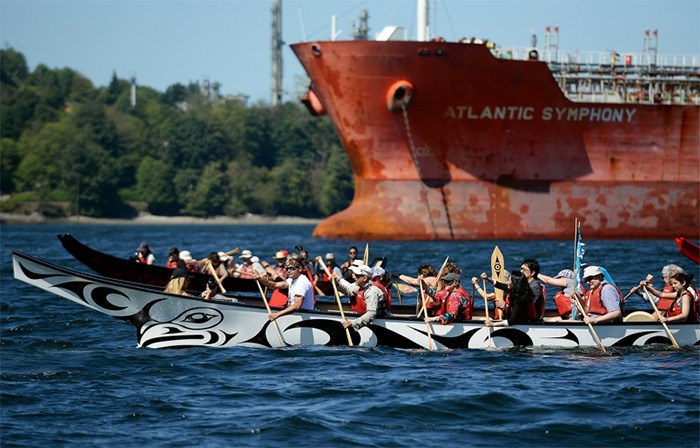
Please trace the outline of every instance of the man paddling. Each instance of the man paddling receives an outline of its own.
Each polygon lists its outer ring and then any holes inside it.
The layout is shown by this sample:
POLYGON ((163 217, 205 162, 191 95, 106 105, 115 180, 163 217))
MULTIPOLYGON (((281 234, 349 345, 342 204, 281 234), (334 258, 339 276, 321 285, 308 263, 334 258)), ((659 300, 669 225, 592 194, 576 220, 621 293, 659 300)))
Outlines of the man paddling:
POLYGON ((378 280, 372 283, 372 269, 366 265, 362 264, 360 265, 351 265, 349 269, 355 281, 351 283, 342 278, 342 274, 335 272, 332 275, 337 281, 338 288, 351 299, 352 308, 361 315, 353 321, 343 320, 342 324, 346 328, 352 327, 356 330, 368 325, 376 318, 386 317, 386 290, 378 280))
POLYGON ((303 272, 301 261, 297 258, 291 258, 286 261, 285 267, 287 274, 286 280, 275 282, 262 277, 257 273, 254 274, 254 279, 259 281, 262 285, 268 288, 281 289, 288 289, 288 299, 287 306, 278 312, 269 314, 269 320, 272 321, 284 315, 293 313, 299 310, 303 310, 310 311, 314 309, 314 301, 313 288, 310 281, 303 272))

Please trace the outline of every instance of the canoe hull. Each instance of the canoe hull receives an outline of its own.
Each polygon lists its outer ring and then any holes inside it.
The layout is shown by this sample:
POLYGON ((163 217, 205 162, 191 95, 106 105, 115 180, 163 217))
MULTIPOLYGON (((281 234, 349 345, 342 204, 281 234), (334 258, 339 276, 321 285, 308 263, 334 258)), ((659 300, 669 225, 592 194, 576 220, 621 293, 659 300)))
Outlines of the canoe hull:
MULTIPOLYGON (((168 295, 154 288, 84 273, 52 264, 15 251, 13 255, 14 275, 17 279, 107 315, 131 322, 137 329, 138 346, 152 348, 197 347, 228 347, 239 346, 272 347, 309 345, 346 346, 348 341, 339 314, 329 311, 300 312, 277 319, 282 338, 278 337, 275 327, 268 321, 266 309, 258 305, 228 300, 206 301, 199 298, 168 295)), ((495 347, 534 346, 569 348, 584 347, 596 347, 596 342, 584 324, 546 324, 540 323, 492 329, 491 336, 495 347)), ((377 319, 368 327, 351 332, 354 345, 364 347, 385 346, 404 349, 429 349, 430 343, 425 323, 420 318, 399 318, 377 319)), ((595 326, 598 333, 605 346, 641 346, 651 344, 671 344, 659 323, 633 323, 627 324, 595 326)), ((484 349, 489 347, 488 332, 481 321, 448 325, 432 325, 432 344, 437 350, 460 349, 484 349)), ((700 324, 668 325, 679 345, 688 346, 700 344, 700 324)))
MULTIPOLYGON (((126 259, 113 256, 96 250, 84 244, 69 234, 59 234, 58 238, 65 249, 79 261, 100 275, 121 280, 149 285, 163 287, 167 284, 174 270, 163 266, 140 264, 126 259)), ((241 278, 227 277, 222 282, 226 291, 239 292, 259 292, 258 287, 255 281, 241 278)), ((190 288, 194 291, 204 291, 208 280, 213 277, 203 273, 191 273, 190 288)), ((332 294, 332 288, 329 282, 319 282, 316 286, 326 295, 332 294)))

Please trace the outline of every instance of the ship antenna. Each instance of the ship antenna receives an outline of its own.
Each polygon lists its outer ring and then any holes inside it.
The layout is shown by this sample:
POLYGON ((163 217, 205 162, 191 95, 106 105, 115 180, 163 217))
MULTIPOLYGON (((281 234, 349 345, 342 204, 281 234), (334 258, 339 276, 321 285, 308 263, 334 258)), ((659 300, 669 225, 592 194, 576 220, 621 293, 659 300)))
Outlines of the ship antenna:
POLYGON ((303 19, 303 15, 301 7, 299 5, 298 10, 298 14, 300 23, 302 38, 302 42, 306 42, 306 37, 305 32, 303 19))

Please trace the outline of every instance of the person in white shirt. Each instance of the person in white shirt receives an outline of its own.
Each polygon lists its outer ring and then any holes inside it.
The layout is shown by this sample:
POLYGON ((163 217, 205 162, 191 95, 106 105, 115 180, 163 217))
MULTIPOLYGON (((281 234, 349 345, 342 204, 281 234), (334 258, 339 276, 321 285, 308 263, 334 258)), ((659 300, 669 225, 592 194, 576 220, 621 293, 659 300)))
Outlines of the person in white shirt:
POLYGON ((313 288, 310 280, 303 274, 301 261, 297 258, 290 258, 286 263, 285 268, 287 272, 287 280, 276 282, 261 277, 256 274, 256 279, 260 281, 262 285, 272 289, 288 289, 288 300, 287 305, 284 309, 269 314, 269 320, 272 321, 284 315, 293 313, 299 310, 314 310, 314 299, 313 288))

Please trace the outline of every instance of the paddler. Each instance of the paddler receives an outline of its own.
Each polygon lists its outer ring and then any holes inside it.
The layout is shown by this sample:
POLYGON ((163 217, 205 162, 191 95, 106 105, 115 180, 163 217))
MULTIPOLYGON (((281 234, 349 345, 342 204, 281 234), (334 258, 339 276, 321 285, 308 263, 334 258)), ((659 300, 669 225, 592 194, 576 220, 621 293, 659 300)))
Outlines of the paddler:
POLYGON ((587 315, 584 319, 585 324, 594 324, 608 322, 616 322, 622 320, 622 294, 616 286, 605 279, 605 274, 603 268, 596 266, 589 266, 584 269, 583 277, 589 288, 585 295, 586 302, 585 307, 587 315))
POLYGON ((386 288, 380 283, 379 279, 372 281, 373 269, 364 264, 356 265, 352 264, 349 268, 354 280, 353 284, 344 279, 340 273, 336 272, 332 274, 336 281, 339 290, 348 296, 351 300, 352 307, 360 316, 353 321, 343 320, 342 323, 345 328, 351 327, 356 330, 368 325, 377 317, 381 318, 386 317, 386 288))

